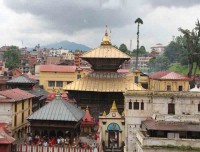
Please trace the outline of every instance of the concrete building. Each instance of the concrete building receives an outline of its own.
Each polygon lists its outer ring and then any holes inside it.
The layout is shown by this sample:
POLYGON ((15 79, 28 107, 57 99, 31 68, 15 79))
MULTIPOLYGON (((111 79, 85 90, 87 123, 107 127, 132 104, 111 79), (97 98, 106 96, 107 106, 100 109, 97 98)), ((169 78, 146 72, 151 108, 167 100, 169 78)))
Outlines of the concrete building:
POLYGON ((3 122, 11 124, 11 126, 10 131, 12 136, 16 139, 23 138, 29 130, 29 125, 27 120, 26 119, 32 112, 32 98, 35 96, 25 91, 21 90, 17 88, 18 89, 12 89, 4 91, 0 91, 0 121, 3 122))
POLYGON ((156 44, 155 46, 151 47, 152 50, 150 51, 155 51, 156 52, 160 55, 164 53, 165 47, 166 46, 164 46, 160 43, 156 44))
MULTIPOLYGON (((177 151, 184 147, 191 146, 191 149, 198 149, 199 145, 198 144, 200 137, 200 105, 199 101, 200 93, 196 92, 189 91, 189 79, 182 75, 172 72, 158 72, 149 76, 149 89, 141 91, 129 90, 124 94, 125 98, 125 124, 126 150, 132 152, 132 151, 141 152, 148 152, 161 151, 165 152, 169 151, 177 151)), ((140 82, 140 77, 138 77, 138 81, 140 82)))

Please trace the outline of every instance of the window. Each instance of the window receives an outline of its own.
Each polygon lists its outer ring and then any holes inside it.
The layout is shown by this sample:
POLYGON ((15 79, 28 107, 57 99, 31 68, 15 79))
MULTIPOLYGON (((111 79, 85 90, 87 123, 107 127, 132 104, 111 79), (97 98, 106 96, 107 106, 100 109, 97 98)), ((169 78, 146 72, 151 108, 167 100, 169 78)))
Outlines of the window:
POLYGON ((48 86, 51 87, 55 87, 55 81, 48 81, 48 86))
POLYGON ((171 86, 169 85, 167 85, 167 91, 171 91, 171 86))
POLYGON ((15 114, 14 121, 14 126, 18 125, 17 124, 17 116, 15 114))
POLYGON ((30 115, 30 110, 29 108, 28 115, 30 115))
POLYGON ((139 110, 139 102, 135 101, 137 102, 134 102, 134 108, 135 110, 139 110))
POLYGON ((63 82, 61 81, 57 81, 56 83, 56 87, 63 87, 63 82))
POLYGON ((69 84, 74 81, 67 81, 67 84, 69 84))
POLYGON ((24 113, 22 113, 22 124, 24 121, 24 113))
POLYGON ((135 76, 134 79, 134 81, 137 85, 138 83, 138 76, 135 76))
POLYGON ((198 105, 198 112, 200 112, 200 102, 198 105))
POLYGON ((79 73, 77 76, 77 79, 80 79, 81 77, 81 75, 79 73))
POLYGON ((17 112, 17 103, 15 103, 15 112, 17 112))
POLYGON ((183 86, 179 86, 179 91, 183 91, 183 86))
POLYGON ((129 105, 129 109, 132 109, 132 102, 130 100, 129 105))
POLYGON ((142 100, 141 105, 141 110, 144 110, 144 102, 142 100))
POLYGON ((169 103, 168 106, 168 114, 175 114, 175 104, 171 103, 169 103))
POLYGON ((22 110, 24 110, 24 99, 22 102, 22 110))

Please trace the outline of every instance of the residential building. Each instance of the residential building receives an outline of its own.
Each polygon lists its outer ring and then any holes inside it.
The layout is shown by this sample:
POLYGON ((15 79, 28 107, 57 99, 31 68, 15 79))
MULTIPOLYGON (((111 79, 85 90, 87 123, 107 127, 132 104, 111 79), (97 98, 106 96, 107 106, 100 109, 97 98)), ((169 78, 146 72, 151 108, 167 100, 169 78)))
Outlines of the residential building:
POLYGON ((80 78, 85 76, 89 72, 86 70, 82 70, 82 69, 75 66, 71 66, 55 65, 39 65, 39 85, 43 87, 45 90, 49 92, 53 90, 56 91, 60 90, 62 93, 63 89, 63 85, 64 86, 74 81, 79 79, 80 78))
POLYGON ((156 52, 160 55, 164 53, 165 47, 166 46, 164 46, 160 43, 156 44, 155 46, 151 47, 152 50, 150 51, 155 51, 156 52))
POLYGON ((9 131, 10 131, 12 136, 16 139, 23 138, 29 130, 29 124, 27 120, 26 119, 32 112, 32 98, 35 97, 35 96, 25 91, 24 91, 17 88, 16 89, 12 89, 3 91, 0 91, 0 121, 3 122, 11 124, 11 127, 9 131))
POLYGON ((9 124, 5 123, 0 123, 0 151, 3 152, 11 152, 12 150, 12 144, 15 140, 14 138, 9 135, 9 133, 6 128, 7 128, 9 124))

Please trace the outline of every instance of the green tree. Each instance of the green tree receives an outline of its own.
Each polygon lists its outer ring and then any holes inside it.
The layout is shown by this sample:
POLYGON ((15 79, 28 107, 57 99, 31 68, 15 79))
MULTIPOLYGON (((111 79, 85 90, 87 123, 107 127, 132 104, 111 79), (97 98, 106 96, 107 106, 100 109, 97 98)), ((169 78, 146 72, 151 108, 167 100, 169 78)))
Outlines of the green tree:
POLYGON ((119 50, 127 54, 129 54, 129 52, 126 45, 124 43, 120 45, 119 50))
POLYGON ((4 58, 6 61, 5 66, 10 69, 12 69, 18 67, 20 63, 19 56, 20 58, 20 51, 18 47, 14 46, 10 46, 5 52, 4 54, 4 58))
POLYGON ((160 56, 159 57, 150 59, 148 65, 149 69, 149 73, 150 72, 165 71, 168 70, 170 63, 170 62, 167 57, 166 58, 164 55, 160 56))
POLYGON ((138 18, 135 20, 136 25, 137 24, 138 24, 137 31, 137 46, 136 59, 136 63, 135 67, 137 70, 138 66, 138 59, 139 45, 139 28, 140 24, 144 24, 143 23, 142 19, 138 18))
POLYGON ((200 68, 200 63, 199 59, 200 55, 200 25, 199 20, 197 20, 196 27, 191 31, 187 29, 185 29, 179 28, 179 31, 183 34, 185 39, 186 39, 186 43, 182 46, 187 50, 188 64, 189 68, 188 75, 190 77, 192 76, 193 66, 195 62, 196 64, 196 66, 193 74, 195 75, 196 73, 197 68, 200 68))
MULTIPOLYGON (((147 49, 143 46, 142 45, 139 49, 138 54, 138 56, 141 56, 147 53, 146 50, 147 49)), ((137 49, 134 49, 132 53, 131 54, 131 55, 136 57, 137 53, 137 49)))

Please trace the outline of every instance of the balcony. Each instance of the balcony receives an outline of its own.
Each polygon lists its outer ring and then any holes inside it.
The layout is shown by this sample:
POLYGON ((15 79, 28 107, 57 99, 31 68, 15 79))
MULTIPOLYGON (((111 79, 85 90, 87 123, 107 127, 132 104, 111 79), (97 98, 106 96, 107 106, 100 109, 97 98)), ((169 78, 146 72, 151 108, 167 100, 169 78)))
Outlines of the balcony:
POLYGON ((141 146, 142 147, 170 147, 172 148, 185 147, 183 146, 187 147, 191 147, 195 149, 200 149, 200 139, 189 139, 173 138, 163 138, 153 137, 149 137, 144 133, 140 131, 139 130, 136 134, 136 138, 141 146))

